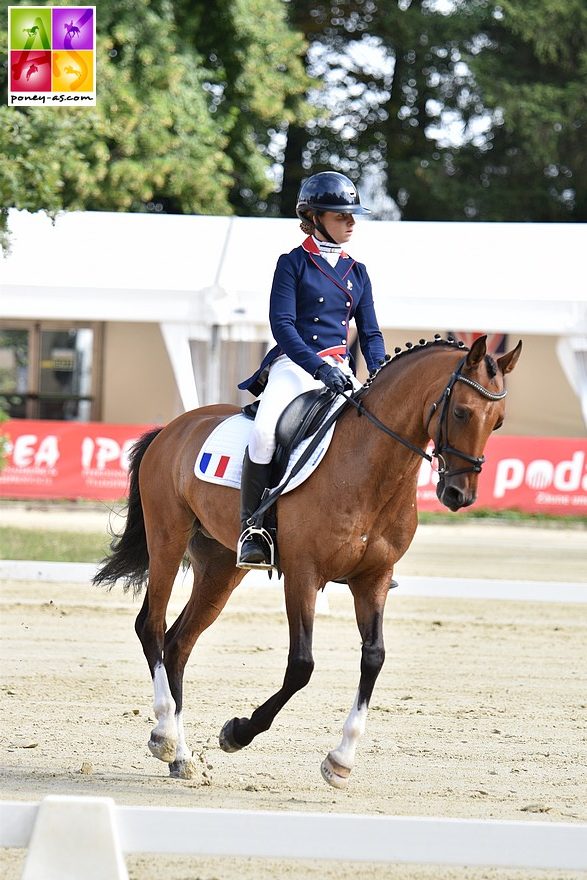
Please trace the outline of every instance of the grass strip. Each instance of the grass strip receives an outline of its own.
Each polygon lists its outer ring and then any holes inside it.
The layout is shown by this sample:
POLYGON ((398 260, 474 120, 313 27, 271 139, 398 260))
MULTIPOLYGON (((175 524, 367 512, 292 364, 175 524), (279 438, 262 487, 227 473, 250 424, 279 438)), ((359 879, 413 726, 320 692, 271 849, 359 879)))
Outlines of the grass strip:
MULTIPOLYGON (((78 532, 63 530, 58 531, 7 526, 0 526, 0 559, 57 561, 58 562, 99 562, 109 551, 111 537, 105 532, 78 532)), ((535 526, 562 529, 587 529, 587 521, 585 517, 534 515, 509 511, 488 511, 479 510, 474 513, 470 511, 465 514, 437 513, 420 512, 419 517, 420 524, 462 525, 465 520, 472 521, 491 520, 498 523, 522 526, 535 526)))
POLYGON ((0 559, 23 560, 38 560, 62 562, 99 562, 108 552, 110 539, 107 534, 95 533, 79 533, 68 531, 53 531, 0 526, 0 559))

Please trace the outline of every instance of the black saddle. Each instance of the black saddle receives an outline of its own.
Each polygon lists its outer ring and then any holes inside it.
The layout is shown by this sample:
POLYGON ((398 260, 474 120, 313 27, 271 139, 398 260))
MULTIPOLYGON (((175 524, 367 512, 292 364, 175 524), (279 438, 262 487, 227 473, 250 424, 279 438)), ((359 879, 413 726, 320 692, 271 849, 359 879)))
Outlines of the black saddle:
MULTIPOLYGON (((337 394, 325 388, 308 391, 298 396, 285 408, 278 421, 276 428, 277 447, 272 460, 271 487, 277 486, 284 476, 292 450, 303 440, 315 434, 324 422, 337 394)), ((280 577, 281 573, 277 541, 277 517, 275 505, 271 505, 257 523, 259 529, 262 525, 269 534, 274 550, 274 564, 280 577)), ((258 400, 242 409, 245 416, 251 419, 255 418, 259 404, 258 400)), ((273 572, 269 571, 270 578, 273 572)))
MULTIPOLYGON (((277 485, 285 472, 291 452, 297 445, 317 431, 334 401, 336 394, 328 389, 324 388, 311 390, 303 393, 294 399, 285 409, 277 422, 276 431, 277 446, 273 459, 272 485, 277 485)), ((258 400, 242 409, 243 414, 249 418, 254 419, 259 405, 258 400)))

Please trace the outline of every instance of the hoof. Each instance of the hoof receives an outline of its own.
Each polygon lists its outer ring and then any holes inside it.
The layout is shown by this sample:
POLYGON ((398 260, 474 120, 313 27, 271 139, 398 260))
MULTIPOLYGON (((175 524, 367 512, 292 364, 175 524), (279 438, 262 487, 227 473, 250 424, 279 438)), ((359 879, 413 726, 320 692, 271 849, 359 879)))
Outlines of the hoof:
POLYGON ((351 772, 350 768, 345 767, 332 760, 330 753, 321 764, 321 771, 323 779, 330 785, 338 789, 345 789, 348 785, 349 777, 351 772))
POLYGON ((169 764, 169 774, 171 778, 186 779, 193 779, 201 775, 201 771, 193 761, 189 759, 183 759, 181 760, 175 760, 169 764))
POLYGON ((175 761, 176 753, 176 742, 173 741, 158 734, 152 733, 148 745, 149 750, 154 757, 166 763, 171 763, 175 761))
POLYGON ((219 734, 219 744, 222 750, 228 753, 232 753, 238 751, 243 748, 236 740, 234 736, 234 732, 235 722, 239 719, 233 718, 225 723, 219 734))

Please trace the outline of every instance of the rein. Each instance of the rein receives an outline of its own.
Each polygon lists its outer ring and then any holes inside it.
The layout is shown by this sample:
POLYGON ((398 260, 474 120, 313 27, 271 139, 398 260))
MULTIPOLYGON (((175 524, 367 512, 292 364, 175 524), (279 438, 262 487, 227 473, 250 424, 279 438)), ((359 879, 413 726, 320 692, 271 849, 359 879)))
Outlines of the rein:
POLYGON ((394 431, 366 409, 360 397, 368 390, 376 374, 370 376, 363 386, 350 396, 344 395, 346 403, 329 416, 316 433, 313 439, 286 479, 276 487, 265 492, 260 505, 251 516, 253 520, 261 522, 264 514, 277 500, 293 477, 301 470, 331 426, 350 405, 355 407, 359 416, 364 416, 380 430, 430 463, 436 457, 439 462, 438 472, 441 479, 446 477, 468 472, 480 472, 486 457, 473 457, 449 445, 447 424, 450 395, 456 382, 461 381, 467 384, 489 400, 497 401, 503 399, 507 394, 506 390, 496 393, 490 391, 475 381, 461 375, 461 371, 466 361, 464 356, 450 377, 447 385, 438 400, 432 404, 430 413, 426 423, 426 431, 434 414, 441 407, 438 429, 433 452, 429 454, 418 446, 394 431), (449 472, 444 456, 447 453, 459 457, 472 466, 449 472), (446 438, 443 444, 443 432, 446 438))
POLYGON ((347 398, 347 401, 356 408, 359 416, 364 416, 377 427, 381 431, 406 447, 432 463, 433 457, 418 446, 395 432, 370 412, 366 410, 362 401, 357 402, 357 397, 364 392, 364 387, 357 391, 357 394, 347 398))

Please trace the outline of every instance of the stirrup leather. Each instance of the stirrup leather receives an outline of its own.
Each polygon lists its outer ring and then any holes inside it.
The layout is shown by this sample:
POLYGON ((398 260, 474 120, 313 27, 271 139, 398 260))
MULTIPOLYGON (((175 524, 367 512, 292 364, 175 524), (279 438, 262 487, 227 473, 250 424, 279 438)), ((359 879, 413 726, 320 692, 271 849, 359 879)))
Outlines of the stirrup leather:
POLYGON ((274 567, 275 550, 273 540, 269 532, 264 528, 251 525, 244 529, 239 538, 237 545, 237 558, 236 567, 250 569, 259 569, 268 570, 274 567), (269 558, 269 562, 255 563, 241 563, 241 553, 244 542, 253 537, 259 537, 267 544, 269 558))

